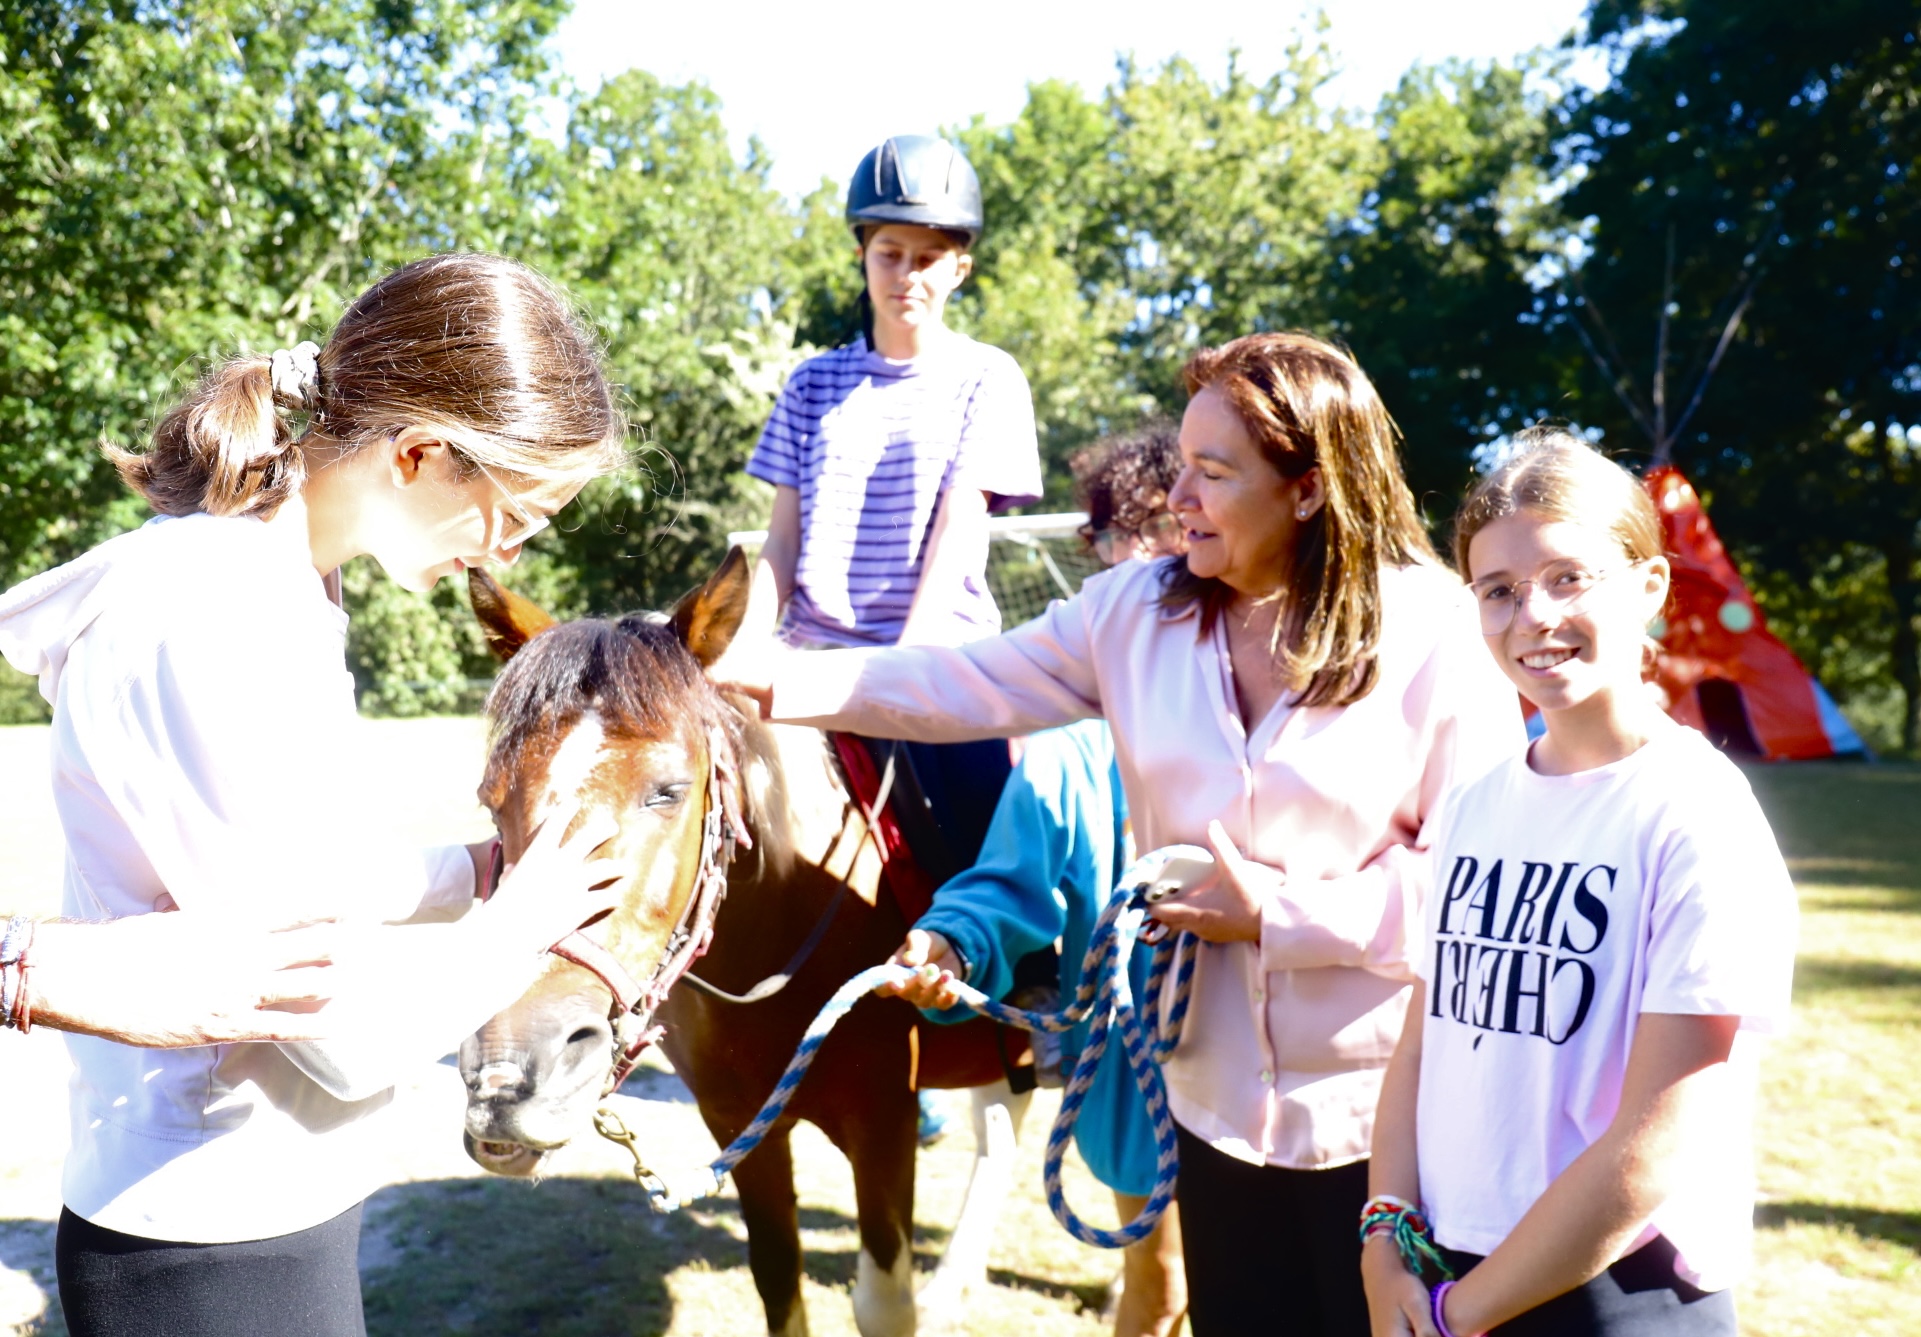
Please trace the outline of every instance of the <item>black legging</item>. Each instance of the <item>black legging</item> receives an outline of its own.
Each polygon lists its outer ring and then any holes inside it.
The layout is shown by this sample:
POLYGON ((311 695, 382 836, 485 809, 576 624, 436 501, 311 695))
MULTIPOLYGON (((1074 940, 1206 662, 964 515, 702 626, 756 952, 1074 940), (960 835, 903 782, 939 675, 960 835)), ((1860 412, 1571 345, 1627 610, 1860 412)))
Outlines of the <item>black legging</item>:
MULTIPOLYGON (((1616 1262, 1593 1280, 1493 1329, 1490 1337, 1737 1337, 1736 1313, 1731 1291, 1704 1293, 1676 1276, 1676 1249, 1665 1237, 1659 1236, 1616 1262)), ((1443 1250, 1457 1276, 1463 1276, 1483 1259, 1477 1255, 1443 1250)))
POLYGON ((1369 1323, 1360 1272, 1358 1221, 1368 1196, 1366 1161, 1324 1170, 1297 1170, 1249 1164, 1223 1154, 1177 1125, 1180 1163, 1176 1194, 1180 1212, 1193 1337, 1369 1337, 1369 1323))
POLYGON ((361 1337, 366 1337, 357 1264, 361 1207, 356 1207, 312 1229, 268 1239, 228 1244, 193 1244, 148 1239, 105 1229, 63 1209, 56 1240, 56 1262, 61 1302, 71 1337, 361 1337))

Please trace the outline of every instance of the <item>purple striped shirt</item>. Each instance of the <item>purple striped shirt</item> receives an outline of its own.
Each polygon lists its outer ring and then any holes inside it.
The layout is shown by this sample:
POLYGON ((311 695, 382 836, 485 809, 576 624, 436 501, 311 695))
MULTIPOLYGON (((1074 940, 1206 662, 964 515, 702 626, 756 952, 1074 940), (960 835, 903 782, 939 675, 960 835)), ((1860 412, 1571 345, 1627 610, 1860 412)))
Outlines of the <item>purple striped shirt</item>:
MULTIPOLYGON (((781 633, 789 642, 806 645, 892 645, 899 639, 918 585, 927 541, 942 493, 962 486, 989 493, 993 510, 1038 500, 1042 487, 1031 393, 1018 365, 1004 351, 952 333, 934 349, 910 361, 891 361, 870 350, 862 339, 807 360, 789 378, 747 467, 750 475, 800 492, 800 536, 795 585, 781 633)), ((951 641, 967 641, 999 631, 1000 616, 986 585, 984 561, 944 603, 955 623, 951 641)))

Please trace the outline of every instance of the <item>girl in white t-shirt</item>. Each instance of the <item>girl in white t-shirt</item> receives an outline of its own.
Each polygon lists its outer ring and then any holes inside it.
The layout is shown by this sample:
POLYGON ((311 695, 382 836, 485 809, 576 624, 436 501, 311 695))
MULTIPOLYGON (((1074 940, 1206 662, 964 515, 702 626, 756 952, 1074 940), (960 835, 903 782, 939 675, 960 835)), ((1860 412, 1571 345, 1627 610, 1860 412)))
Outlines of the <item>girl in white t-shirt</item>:
POLYGON ((1730 1286, 1744 1263, 1750 1225, 1754 1033, 1778 1028, 1788 1012, 1796 913, 1793 889, 1770 831, 1741 773, 1698 734, 1669 720, 1642 682, 1647 626, 1663 609, 1670 575, 1652 502, 1631 476, 1564 431, 1537 431, 1467 498, 1457 522, 1456 558, 1475 595, 1488 648, 1547 726, 1532 748, 1453 792, 1439 826, 1420 979, 1380 1097, 1364 1231, 1363 1266, 1374 1336, 1736 1334, 1730 1286))
MULTIPOLYGON (((397 1078, 431 1064, 533 981, 547 945, 593 911, 582 891, 614 871, 585 857, 611 823, 590 816, 558 851, 556 819, 491 904, 472 910, 486 847, 412 850, 377 839, 374 811, 417 802, 357 756, 353 684, 343 660, 348 619, 327 593, 342 562, 368 554, 401 586, 420 591, 483 561, 507 562, 589 480, 623 462, 624 422, 601 371, 593 337, 559 293, 522 265, 496 256, 451 254, 420 259, 384 277, 350 306, 325 344, 225 360, 160 420, 146 451, 112 453, 122 476, 158 514, 154 520, 0 596, 0 653, 38 678, 52 708, 53 792, 65 839, 64 914, 92 920, 171 910, 210 939, 308 917, 335 918, 367 945, 359 988, 329 1005, 330 1033, 321 1041, 142 1049, 87 1033, 70 1036, 72 1123, 55 1257, 67 1328, 77 1337, 165 1333, 188 1337, 354 1337, 365 1332, 355 1262, 361 1200, 380 1185, 397 1078), (577 907, 539 935, 514 931, 529 899, 577 907)), ((26 1021, 31 976, 0 977, 0 1010, 26 1021)), ((12 923, 0 955, 11 958, 32 929, 12 923)))

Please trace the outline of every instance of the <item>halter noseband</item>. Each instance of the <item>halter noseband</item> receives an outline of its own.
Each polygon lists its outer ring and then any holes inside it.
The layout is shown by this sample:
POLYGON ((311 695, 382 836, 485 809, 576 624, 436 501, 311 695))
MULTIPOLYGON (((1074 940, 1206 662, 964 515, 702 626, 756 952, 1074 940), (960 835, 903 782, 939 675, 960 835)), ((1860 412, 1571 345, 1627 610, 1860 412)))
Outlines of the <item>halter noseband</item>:
POLYGON ((671 988, 706 951, 712 938, 716 916, 726 893, 728 867, 737 848, 752 848, 752 841, 735 808, 734 767, 719 726, 708 729, 709 782, 702 828, 702 843, 694 889, 670 938, 665 952, 645 984, 638 983, 614 954, 580 928, 549 948, 551 953, 590 971, 608 987, 614 998, 608 1015, 614 1031, 614 1055, 604 1094, 618 1088, 632 1071, 642 1053, 659 1040, 665 1029, 652 1020, 671 988))

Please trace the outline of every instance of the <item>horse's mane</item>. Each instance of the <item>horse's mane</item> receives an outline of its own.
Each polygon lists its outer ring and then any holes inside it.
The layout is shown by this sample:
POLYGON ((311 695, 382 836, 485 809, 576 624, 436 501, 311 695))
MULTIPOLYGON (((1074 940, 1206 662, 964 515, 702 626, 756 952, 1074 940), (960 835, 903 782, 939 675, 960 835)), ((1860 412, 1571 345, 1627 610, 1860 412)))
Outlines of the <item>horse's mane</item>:
POLYGON ((752 724, 714 688, 701 666, 664 619, 651 614, 631 614, 615 620, 585 619, 557 624, 531 639, 506 665, 487 698, 486 713, 490 723, 489 783, 496 760, 515 756, 533 739, 567 730, 587 712, 596 712, 602 728, 613 738, 697 738, 716 730, 742 782, 746 821, 755 832, 762 859, 792 857, 780 838, 781 849, 768 849, 763 833, 784 832, 785 823, 758 809, 779 796, 778 765, 760 727, 752 724), (767 783, 749 783, 754 762, 774 769, 776 793, 769 795, 767 783))

